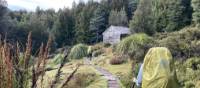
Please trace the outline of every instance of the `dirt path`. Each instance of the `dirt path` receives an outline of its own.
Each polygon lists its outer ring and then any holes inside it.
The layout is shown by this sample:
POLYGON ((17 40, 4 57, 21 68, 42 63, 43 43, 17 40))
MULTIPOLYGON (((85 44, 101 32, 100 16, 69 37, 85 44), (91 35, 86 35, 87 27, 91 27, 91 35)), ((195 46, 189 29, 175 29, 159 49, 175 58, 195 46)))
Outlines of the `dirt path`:
POLYGON ((92 65, 96 70, 100 72, 105 79, 107 79, 108 83, 108 88, 120 88, 120 86, 118 82, 118 78, 108 71, 102 68, 97 66, 93 66, 88 59, 85 59, 85 64, 90 65, 92 65))

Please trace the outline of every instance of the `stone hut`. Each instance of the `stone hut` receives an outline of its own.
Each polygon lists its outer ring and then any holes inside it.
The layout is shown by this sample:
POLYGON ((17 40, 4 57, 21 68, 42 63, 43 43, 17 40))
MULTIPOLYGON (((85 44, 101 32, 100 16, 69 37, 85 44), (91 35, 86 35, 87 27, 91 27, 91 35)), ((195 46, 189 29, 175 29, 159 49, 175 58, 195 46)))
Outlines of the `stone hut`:
POLYGON ((104 43, 115 44, 119 43, 121 39, 122 39, 127 36, 131 34, 130 30, 129 29, 129 28, 121 26, 110 26, 108 29, 103 32, 103 41, 104 43))

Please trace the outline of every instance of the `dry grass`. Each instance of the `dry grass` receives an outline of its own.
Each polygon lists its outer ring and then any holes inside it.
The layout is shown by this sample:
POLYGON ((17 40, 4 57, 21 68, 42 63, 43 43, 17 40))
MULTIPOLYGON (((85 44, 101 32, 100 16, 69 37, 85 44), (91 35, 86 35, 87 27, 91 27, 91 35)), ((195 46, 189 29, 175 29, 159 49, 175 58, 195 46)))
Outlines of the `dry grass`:
MULTIPOLYGON (((41 77, 42 78, 39 82, 43 83, 43 76, 44 76, 46 69, 45 69, 47 57, 49 53, 49 48, 51 43, 51 39, 50 37, 47 44, 45 48, 42 43, 42 45, 41 45, 37 61, 33 61, 32 65, 31 62, 30 64, 32 57, 32 44, 31 33, 29 33, 27 41, 25 50, 24 52, 22 51, 23 54, 20 54, 20 48, 21 48, 18 43, 16 45, 12 45, 7 42, 6 39, 2 42, 0 39, 0 86, 2 86, 6 88, 29 88, 27 87, 36 88, 37 86, 37 82, 39 77, 41 77)), ((43 86, 40 87, 43 88, 43 86)))
POLYGON ((13 65, 11 60, 13 59, 9 56, 11 56, 11 50, 9 44, 6 43, 6 41, 2 42, 0 42, 0 79, 1 81, 0 86, 6 86, 8 88, 12 88, 13 86, 13 82, 12 84, 13 77, 12 75, 13 71, 13 67, 12 69, 13 65))

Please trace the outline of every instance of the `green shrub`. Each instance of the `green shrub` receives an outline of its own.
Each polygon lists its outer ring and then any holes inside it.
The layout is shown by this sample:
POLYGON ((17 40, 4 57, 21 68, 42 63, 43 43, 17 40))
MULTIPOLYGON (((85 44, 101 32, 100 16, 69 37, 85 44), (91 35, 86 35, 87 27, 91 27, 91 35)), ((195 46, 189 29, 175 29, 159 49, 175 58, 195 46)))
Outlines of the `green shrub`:
POLYGON ((117 49, 118 53, 123 54, 127 54, 131 57, 129 58, 133 58, 139 60, 143 59, 143 58, 145 54, 147 49, 151 47, 152 47, 152 46, 154 43, 153 39, 147 35, 142 33, 138 34, 135 34, 125 38, 117 45, 117 49))
POLYGON ((158 39, 161 39, 157 41, 159 45, 160 46, 169 48, 172 53, 173 56, 177 58, 187 58, 196 56, 200 56, 200 30, 195 28, 186 28, 182 30, 177 32, 169 33, 165 36, 163 37, 162 33, 159 38, 158 36, 155 37, 158 37, 158 39))
POLYGON ((92 46, 89 46, 88 49, 88 54, 94 54, 92 53, 96 52, 103 50, 101 49, 104 48, 103 43, 99 43, 92 46))
POLYGON ((198 82, 200 78, 199 73, 200 75, 200 58, 190 58, 185 61, 177 61, 175 62, 175 66, 177 74, 177 76, 178 80, 181 85, 182 88, 195 88, 195 85, 199 83, 198 82))
POLYGON ((71 50, 69 56, 70 59, 80 59, 86 56, 87 56, 88 48, 88 46, 83 44, 78 44, 74 46, 71 50))

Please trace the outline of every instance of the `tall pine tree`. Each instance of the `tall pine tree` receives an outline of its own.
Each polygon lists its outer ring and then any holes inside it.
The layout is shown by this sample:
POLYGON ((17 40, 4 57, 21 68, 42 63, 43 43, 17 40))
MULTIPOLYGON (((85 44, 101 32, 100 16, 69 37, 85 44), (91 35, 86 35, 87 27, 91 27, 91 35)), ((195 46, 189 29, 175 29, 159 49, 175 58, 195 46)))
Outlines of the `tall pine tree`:
POLYGON ((124 9, 119 10, 121 11, 113 10, 111 12, 109 18, 109 23, 110 25, 119 26, 127 26, 128 24, 128 20, 127 15, 124 9))
POLYGON ((59 46, 57 47, 61 47, 65 45, 72 45, 74 41, 73 42, 74 36, 74 27, 75 23, 74 22, 74 18, 71 11, 69 9, 65 8, 65 9, 59 12, 58 14, 59 14, 56 21, 55 22, 53 28, 52 33, 54 33, 55 39, 59 46))
POLYGON ((91 43, 96 43, 102 41, 103 35, 102 37, 102 33, 105 31, 107 24, 107 16, 108 12, 107 14, 106 11, 103 7, 99 6, 94 12, 94 16, 93 17, 90 21, 90 28, 89 26, 90 30, 89 31, 91 35, 90 42, 91 43))
POLYGON ((151 15, 154 21, 154 25, 153 25, 158 32, 167 32, 174 31, 180 29, 186 25, 190 24, 191 20, 191 9, 190 4, 187 3, 190 3, 190 0, 153 0, 152 3, 152 7, 151 11, 152 11, 150 15, 151 15))
POLYGON ((195 24, 199 27, 200 27, 200 0, 192 0, 192 4, 194 12, 193 13, 193 20, 195 24))
POLYGON ((4 35, 7 27, 7 21, 5 20, 7 20, 6 16, 7 10, 7 2, 4 0, 0 0, 0 32, 1 36, 3 33, 4 35))
POLYGON ((140 4, 133 17, 133 19, 130 23, 130 27, 133 31, 138 32, 144 32, 148 34, 153 34, 157 31, 158 32, 169 32, 178 30, 187 25, 190 24, 191 20, 191 11, 190 0, 140 0, 140 4))
POLYGON ((133 19, 131 20, 129 25, 132 32, 132 33, 137 32, 137 33, 139 32, 143 32, 151 35, 152 34, 154 33, 154 28, 152 26, 153 21, 151 20, 153 20, 151 16, 150 17, 151 12, 152 4, 151 5, 152 0, 140 0, 138 7, 134 14, 133 19))
POLYGON ((95 11, 98 6, 98 3, 96 2, 91 1, 89 2, 87 3, 89 4, 84 5, 84 3, 79 3, 76 8, 75 17, 75 31, 76 43, 90 43, 90 35, 91 35, 89 30, 90 22, 90 21, 93 16, 94 11, 95 11))
POLYGON ((136 11, 139 1, 140 0, 129 0, 128 5, 128 11, 127 12, 128 20, 131 20, 133 16, 135 11, 136 11))

